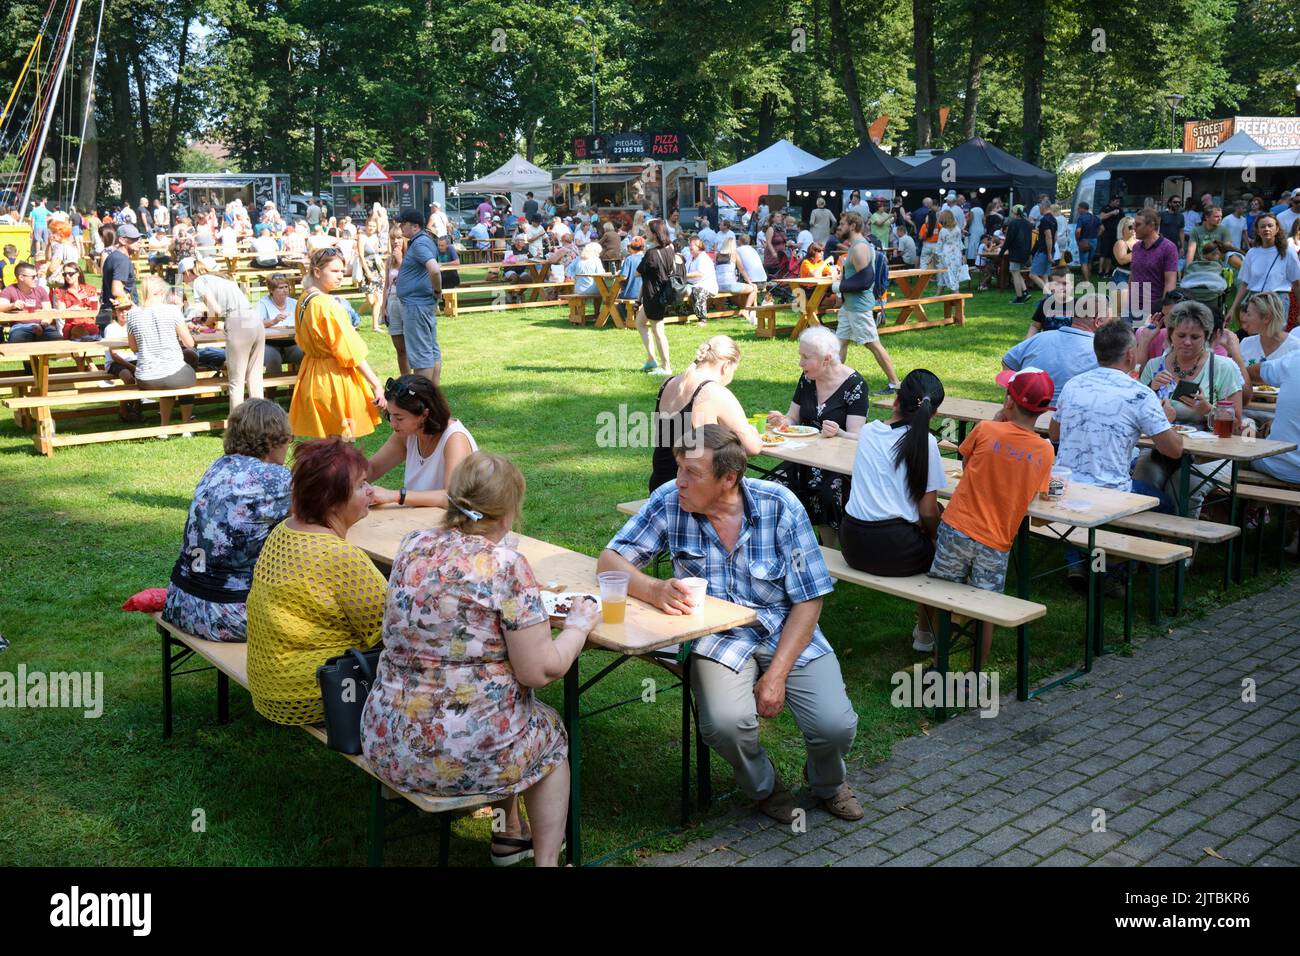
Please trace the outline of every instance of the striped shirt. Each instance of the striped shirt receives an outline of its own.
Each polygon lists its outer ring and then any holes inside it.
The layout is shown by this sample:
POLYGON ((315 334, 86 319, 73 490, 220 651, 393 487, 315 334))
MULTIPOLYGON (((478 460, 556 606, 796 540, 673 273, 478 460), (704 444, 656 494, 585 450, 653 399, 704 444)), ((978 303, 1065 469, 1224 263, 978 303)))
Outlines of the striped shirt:
MULTIPOLYGON (((833 584, 805 509, 791 491, 778 483, 745 478, 741 482, 744 510, 741 532, 730 555, 705 515, 683 512, 675 483, 665 483, 653 493, 637 515, 632 516, 607 547, 638 567, 645 567, 664 549, 671 553, 676 578, 701 577, 708 581, 707 594, 755 610, 759 622, 695 640, 693 652, 738 672, 759 648, 775 652, 792 605, 813 600, 833 591, 833 584)), ((832 651, 820 628, 815 625, 812 640, 794 664, 798 668, 832 651)))
POLYGON ((185 321, 180 308, 169 303, 148 308, 134 307, 127 314, 127 331, 135 337, 137 361, 135 377, 140 380, 152 380, 165 378, 179 371, 185 364, 182 348, 177 335, 177 324, 185 321))

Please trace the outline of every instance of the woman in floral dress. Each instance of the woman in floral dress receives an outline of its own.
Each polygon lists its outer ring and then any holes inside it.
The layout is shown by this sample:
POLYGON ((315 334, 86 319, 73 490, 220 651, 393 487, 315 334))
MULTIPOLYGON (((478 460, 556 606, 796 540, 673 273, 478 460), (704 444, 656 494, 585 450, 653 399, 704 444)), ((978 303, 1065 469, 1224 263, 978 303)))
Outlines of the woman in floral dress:
POLYGON ((284 462, 291 435, 286 414, 278 404, 265 399, 251 399, 241 404, 231 415, 224 434, 224 455, 210 466, 195 489, 183 535, 182 546, 168 586, 163 619, 190 634, 216 641, 242 642, 247 639, 246 598, 251 587, 255 564, 272 529, 289 515, 291 496, 291 475, 284 462))
POLYGON ((442 527, 412 532, 401 542, 391 573, 383 626, 384 649, 362 719, 362 751, 376 775, 400 790, 441 796, 492 795, 506 814, 504 832, 493 832, 491 862, 504 866, 535 855, 537 865, 557 865, 567 811, 569 784, 566 735, 558 713, 535 698, 533 690, 563 676, 576 658, 597 618, 596 604, 577 600, 558 639, 553 640, 538 585, 528 561, 506 539, 523 503, 524 481, 516 467, 503 457, 475 451, 458 466, 447 489, 449 506, 442 527), (519 814, 517 795, 525 793, 532 838, 519 814))
POLYGON ((940 226, 939 234, 938 269, 942 270, 936 278, 940 290, 960 291, 961 283, 970 279, 962 233, 951 210, 945 209, 939 213, 938 221, 940 226))
MULTIPOLYGON (((811 426, 827 437, 841 435, 855 440, 866 420, 869 409, 867 384, 860 373, 839 361, 839 338, 825 326, 806 329, 799 337, 799 363, 802 372, 787 414, 772 412, 767 421, 774 428, 789 424, 811 426)), ((785 484, 799 497, 814 525, 820 526, 824 543, 834 543, 850 494, 850 476, 811 467, 786 464, 777 469, 773 477, 785 484)))

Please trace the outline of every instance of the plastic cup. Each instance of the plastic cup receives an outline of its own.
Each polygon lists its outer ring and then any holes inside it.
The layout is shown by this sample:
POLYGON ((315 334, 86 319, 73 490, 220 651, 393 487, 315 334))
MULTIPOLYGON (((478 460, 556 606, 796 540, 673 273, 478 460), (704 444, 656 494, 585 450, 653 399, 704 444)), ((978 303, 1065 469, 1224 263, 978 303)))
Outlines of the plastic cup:
POLYGON ((699 615, 703 613, 708 583, 704 578, 693 577, 682 579, 682 583, 689 589, 693 615, 699 615))
POLYGON ((1056 465, 1052 467, 1049 482, 1048 490, 1043 497, 1049 501, 1059 501, 1065 497, 1068 491, 1072 472, 1068 467, 1056 465))
POLYGON ((598 581, 602 606, 602 620, 609 624, 622 623, 625 619, 628 587, 630 580, 630 573, 613 571, 598 573, 598 581))
POLYGON ((760 412, 750 416, 750 421, 754 428, 761 434, 767 429, 767 414, 760 412))

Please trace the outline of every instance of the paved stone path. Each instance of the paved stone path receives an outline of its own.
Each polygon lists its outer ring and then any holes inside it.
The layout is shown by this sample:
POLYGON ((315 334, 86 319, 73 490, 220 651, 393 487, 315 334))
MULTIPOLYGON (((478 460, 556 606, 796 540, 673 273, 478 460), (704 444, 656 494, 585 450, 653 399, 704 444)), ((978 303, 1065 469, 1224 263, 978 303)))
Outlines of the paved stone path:
POLYGON ((1113 653, 1097 661, 1090 675, 1023 704, 1014 700, 1013 675, 1004 675, 1003 687, 1013 686, 996 717, 983 720, 971 712, 931 728, 930 735, 900 740, 889 760, 850 772, 849 779, 867 811, 863 821, 843 822, 816 808, 807 790, 798 795, 807 812, 807 831, 800 834, 746 809, 721 821, 713 835, 676 852, 649 857, 641 865, 661 866, 1188 865, 1300 865, 1300 585, 1291 584, 1221 609, 1166 636, 1145 640, 1131 658, 1113 653), (1243 702, 1243 679, 1255 681, 1256 702, 1243 702), (1097 807, 1105 814, 1105 831, 1094 832, 1097 807))

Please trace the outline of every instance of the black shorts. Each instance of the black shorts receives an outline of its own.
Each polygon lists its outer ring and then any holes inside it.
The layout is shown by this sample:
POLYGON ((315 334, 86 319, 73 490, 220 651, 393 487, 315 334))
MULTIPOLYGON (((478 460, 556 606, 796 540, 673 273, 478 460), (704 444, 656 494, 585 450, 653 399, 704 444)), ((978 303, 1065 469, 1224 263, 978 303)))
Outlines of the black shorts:
POLYGON ((891 577, 904 577, 928 572, 934 560, 934 544, 919 525, 900 518, 872 522, 862 521, 845 512, 839 531, 840 542, 843 555, 850 567, 868 573, 891 577))

